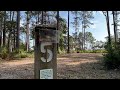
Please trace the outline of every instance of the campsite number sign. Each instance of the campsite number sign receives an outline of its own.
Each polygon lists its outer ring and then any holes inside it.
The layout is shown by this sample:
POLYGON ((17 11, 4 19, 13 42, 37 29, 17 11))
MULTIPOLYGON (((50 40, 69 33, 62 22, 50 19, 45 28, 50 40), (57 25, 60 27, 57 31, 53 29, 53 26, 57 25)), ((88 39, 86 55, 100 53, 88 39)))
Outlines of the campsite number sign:
POLYGON ((45 26, 36 26, 35 29, 35 63, 34 65, 35 69, 34 67, 35 71, 34 69, 35 73, 35 78, 38 79, 56 79, 57 75, 57 47, 58 39, 58 35, 57 31, 55 27, 45 26))

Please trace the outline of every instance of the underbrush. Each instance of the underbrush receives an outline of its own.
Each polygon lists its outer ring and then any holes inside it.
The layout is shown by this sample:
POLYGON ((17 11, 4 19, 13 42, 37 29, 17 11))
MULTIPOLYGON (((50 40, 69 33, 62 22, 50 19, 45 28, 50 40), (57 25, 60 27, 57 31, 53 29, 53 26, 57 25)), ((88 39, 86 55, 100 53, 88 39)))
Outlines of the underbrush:
POLYGON ((18 59, 25 58, 29 57, 30 58, 34 57, 34 52, 33 51, 27 52, 22 49, 20 49, 18 50, 20 51, 16 50, 10 53, 8 53, 8 51, 6 47, 2 47, 0 50, 0 58, 5 60, 6 59, 10 59, 8 60, 14 59, 18 59))
POLYGON ((106 69, 120 69, 120 44, 118 44, 116 48, 116 50, 113 46, 111 47, 106 48, 106 49, 108 52, 108 53, 103 55, 104 57, 104 61, 103 62, 106 69))
POLYGON ((20 48, 19 53, 13 52, 13 56, 12 54, 13 58, 28 58, 26 57, 30 58, 33 58, 34 56, 34 52, 29 51, 31 52, 24 51, 22 48, 21 50, 20 48))
POLYGON ((8 57, 8 51, 6 47, 1 47, 0 50, 0 58, 5 59, 8 57))
POLYGON ((120 54, 118 52, 114 51, 113 52, 102 55, 104 56, 104 61, 103 61, 105 68, 110 69, 120 69, 120 54))

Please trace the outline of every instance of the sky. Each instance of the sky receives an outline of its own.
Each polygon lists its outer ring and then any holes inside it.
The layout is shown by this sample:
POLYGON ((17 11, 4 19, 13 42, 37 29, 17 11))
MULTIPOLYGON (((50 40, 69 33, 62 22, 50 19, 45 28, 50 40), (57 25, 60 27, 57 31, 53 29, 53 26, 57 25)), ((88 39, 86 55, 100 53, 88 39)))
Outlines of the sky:
MULTIPOLYGON (((108 34, 107 29, 105 16, 103 15, 102 11, 98 11, 96 12, 97 11, 93 12, 94 19, 91 20, 92 23, 94 23, 94 25, 91 25, 90 28, 88 28, 85 30, 91 32, 96 40, 101 41, 99 40, 104 41, 106 41, 105 37, 109 35, 108 34)), ((73 32, 74 33, 75 32, 75 28, 73 26, 71 22, 73 22, 74 18, 73 20, 74 16, 75 15, 71 14, 71 11, 69 15, 70 15, 70 18, 69 23, 70 21, 69 25, 70 23, 69 28, 70 34, 71 36, 73 32)), ((111 35, 114 35, 113 25, 111 24, 113 23, 112 12, 109 12, 110 20, 110 27, 111 35)), ((61 17, 67 20, 65 21, 68 21, 68 11, 60 11, 59 14, 60 12, 60 17, 61 17)), ((82 30, 81 26, 80 24, 79 31, 80 33, 82 30)), ((31 40, 30 39, 30 44, 33 45, 33 41, 31 40)), ((22 19, 21 24, 21 26, 23 22, 24 22, 22 19)), ((23 16, 23 15, 21 12, 22 16, 23 16)))
MULTIPOLYGON (((90 21, 94 23, 94 25, 91 25, 90 28, 87 28, 86 31, 88 31, 92 33, 96 40, 100 40, 105 41, 105 37, 108 35, 107 30, 106 21, 105 17, 102 12, 103 11, 98 11, 93 13, 94 19, 93 19, 90 21)), ((70 23, 69 27, 70 25, 69 31, 70 29, 70 31, 71 36, 74 31, 75 33, 75 29, 71 23, 72 21, 73 23, 73 19, 74 15, 70 13, 70 21, 69 19, 70 23)), ((110 24, 111 34, 114 35, 113 30, 113 24, 112 26, 113 21, 111 12, 109 12, 110 20, 110 24)), ((68 15, 68 12, 66 11, 60 11, 60 16, 66 19, 67 22, 68 18, 67 20, 68 15)), ((79 29, 80 33, 82 31, 81 24, 79 29)))

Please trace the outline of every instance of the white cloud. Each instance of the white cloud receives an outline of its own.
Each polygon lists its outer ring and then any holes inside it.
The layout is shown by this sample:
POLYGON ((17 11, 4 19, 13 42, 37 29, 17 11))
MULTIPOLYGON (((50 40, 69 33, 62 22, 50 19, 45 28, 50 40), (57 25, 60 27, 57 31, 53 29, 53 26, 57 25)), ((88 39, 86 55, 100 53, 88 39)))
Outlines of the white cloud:
POLYGON ((96 24, 92 25, 91 24, 90 28, 95 29, 96 28, 96 24))
POLYGON ((97 28, 97 27, 100 22, 96 20, 90 22, 94 24, 89 27, 93 29, 97 28))
POLYGON ((94 20, 93 22, 94 24, 98 24, 100 22, 98 20, 94 20))
POLYGON ((99 11, 99 14, 103 15, 102 11, 99 11))

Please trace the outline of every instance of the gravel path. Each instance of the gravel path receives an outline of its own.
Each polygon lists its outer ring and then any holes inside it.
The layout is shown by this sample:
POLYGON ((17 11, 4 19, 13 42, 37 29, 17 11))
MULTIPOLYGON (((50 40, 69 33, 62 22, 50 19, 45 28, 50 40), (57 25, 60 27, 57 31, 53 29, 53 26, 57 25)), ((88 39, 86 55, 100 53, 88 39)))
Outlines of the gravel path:
MULTIPOLYGON (((108 71, 104 70, 101 61, 102 55, 100 54, 92 54, 94 53, 88 54, 89 53, 84 54, 77 53, 75 54, 70 54, 62 55, 58 56, 57 67, 58 71, 57 72, 58 79, 120 79, 120 71, 116 70, 112 70, 108 71)), ((4 61, 0 61, 0 79, 34 79, 34 59, 32 58, 25 58, 27 59, 20 60, 4 61)))

